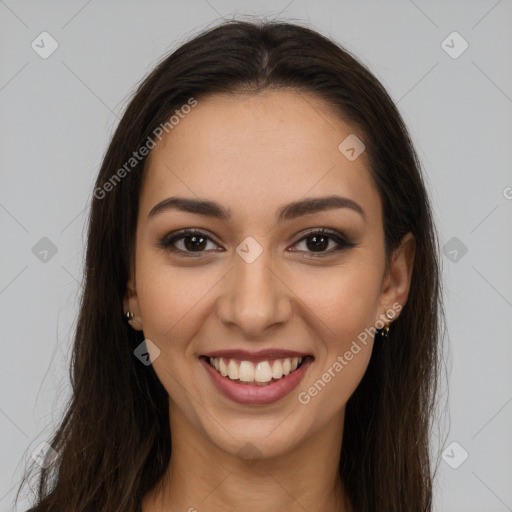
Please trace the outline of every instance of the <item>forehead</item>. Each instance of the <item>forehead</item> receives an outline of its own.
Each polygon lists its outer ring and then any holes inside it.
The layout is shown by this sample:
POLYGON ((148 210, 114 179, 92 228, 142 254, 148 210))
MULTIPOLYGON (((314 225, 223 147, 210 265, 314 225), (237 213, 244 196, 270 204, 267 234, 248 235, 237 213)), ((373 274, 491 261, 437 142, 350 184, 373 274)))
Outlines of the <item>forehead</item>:
POLYGON ((340 143, 350 136, 358 135, 357 130, 334 113, 324 101, 310 94, 288 90, 266 91, 258 93, 217 94, 197 99, 197 105, 186 114, 181 115, 178 122, 151 152, 148 158, 140 205, 142 213, 148 212, 154 204, 172 195, 207 198, 224 203, 236 214, 254 217, 276 209, 281 204, 308 196, 317 196, 338 193, 365 205, 370 215, 378 215, 379 200, 377 191, 370 174, 366 152, 351 162, 339 149, 340 143))

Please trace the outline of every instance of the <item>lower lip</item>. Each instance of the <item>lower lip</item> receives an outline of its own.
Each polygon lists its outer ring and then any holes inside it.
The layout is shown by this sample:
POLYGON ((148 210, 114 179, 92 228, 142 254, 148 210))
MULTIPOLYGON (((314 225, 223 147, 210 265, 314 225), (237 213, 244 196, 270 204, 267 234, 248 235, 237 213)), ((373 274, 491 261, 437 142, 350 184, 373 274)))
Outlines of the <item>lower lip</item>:
POLYGON ((297 387, 305 375, 307 370, 313 361, 311 357, 307 357, 299 368, 278 380, 264 386, 250 385, 235 382, 226 377, 222 376, 218 371, 213 368, 205 358, 201 356, 200 360, 213 381, 218 390, 225 396, 235 402, 246 405, 266 405, 277 401, 289 394, 297 387))

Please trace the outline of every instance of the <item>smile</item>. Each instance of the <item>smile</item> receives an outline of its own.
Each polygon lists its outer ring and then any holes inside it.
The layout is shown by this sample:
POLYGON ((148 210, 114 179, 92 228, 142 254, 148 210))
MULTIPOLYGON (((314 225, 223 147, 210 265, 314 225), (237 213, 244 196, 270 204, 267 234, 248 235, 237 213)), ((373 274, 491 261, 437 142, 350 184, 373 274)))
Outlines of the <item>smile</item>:
POLYGON ((213 357, 201 356, 200 360, 213 382, 218 391, 231 400, 241 404, 250 405, 264 405, 274 402, 283 398, 294 390, 305 376, 307 370, 314 360, 312 356, 293 357, 255 361, 240 360, 223 357, 213 357))
POLYGON ((303 357, 297 357, 272 360, 267 360, 254 363, 250 361, 240 361, 235 359, 218 357, 214 358, 210 357, 209 362, 222 376, 227 377, 231 380, 245 383, 249 385, 265 385, 269 382, 279 380, 297 369, 303 363, 303 357))

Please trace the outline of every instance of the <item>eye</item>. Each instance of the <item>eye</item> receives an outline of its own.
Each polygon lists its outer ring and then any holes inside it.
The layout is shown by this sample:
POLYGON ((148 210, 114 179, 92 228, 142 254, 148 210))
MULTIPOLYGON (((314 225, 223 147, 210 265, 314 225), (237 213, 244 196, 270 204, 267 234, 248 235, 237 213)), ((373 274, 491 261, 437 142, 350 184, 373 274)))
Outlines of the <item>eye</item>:
POLYGON ((316 253, 317 256, 326 256, 347 248, 355 247, 357 244, 353 243, 346 239, 346 237, 337 231, 326 228, 308 230, 307 234, 296 243, 295 246, 302 244, 306 247, 306 252, 316 253), (330 247, 330 250, 325 250, 330 247))
MULTIPOLYGON (((178 232, 169 234, 159 242, 159 246, 165 249, 183 256, 190 257, 209 251, 222 251, 214 241, 207 235, 200 231, 192 229, 186 229, 178 232), (208 247, 209 242, 211 244, 209 250, 208 247)), ((357 244, 346 239, 344 235, 337 231, 326 228, 316 228, 308 231, 294 246, 305 244, 305 249, 298 251, 294 250, 291 252, 308 252, 320 257, 329 255, 347 248, 355 247, 357 244)))
MULTIPOLYGON (((180 253, 187 256, 193 256, 194 253, 202 253, 208 246, 209 241, 212 245, 216 245, 209 236, 199 231, 191 229, 187 229, 179 232, 168 235, 160 241, 159 246, 173 252, 180 253)), ((211 248, 208 250, 219 250, 217 249, 211 248)))

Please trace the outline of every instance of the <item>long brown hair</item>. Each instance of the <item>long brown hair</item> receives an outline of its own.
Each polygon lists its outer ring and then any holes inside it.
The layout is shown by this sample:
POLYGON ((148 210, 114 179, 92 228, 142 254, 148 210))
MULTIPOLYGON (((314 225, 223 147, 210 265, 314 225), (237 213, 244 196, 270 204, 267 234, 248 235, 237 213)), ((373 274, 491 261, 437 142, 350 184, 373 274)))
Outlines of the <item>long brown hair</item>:
POLYGON ((408 301, 393 325, 386 342, 375 344, 369 365, 362 381, 347 404, 339 473, 356 512, 431 512, 434 470, 429 447, 429 435, 435 410, 440 364, 439 342, 443 333, 439 249, 430 204, 416 154, 399 112, 378 80, 356 59, 336 43, 310 29, 289 23, 230 21, 200 34, 164 58, 138 87, 121 120, 107 150, 96 181, 89 222, 84 285, 75 336, 71 369, 72 395, 61 423, 49 444, 59 453, 53 464, 38 475, 36 512, 138 512, 143 496, 158 483, 167 468, 171 454, 171 436, 168 413, 168 395, 151 366, 144 366, 132 353, 144 338, 123 321, 123 300, 134 250, 139 194, 145 167, 146 157, 127 169, 126 162, 175 112, 193 98, 199 101, 205 94, 286 87, 315 94, 361 132, 370 158, 371 174, 377 186, 382 204, 387 259, 408 231, 416 238, 416 254, 408 301))

